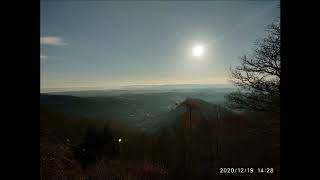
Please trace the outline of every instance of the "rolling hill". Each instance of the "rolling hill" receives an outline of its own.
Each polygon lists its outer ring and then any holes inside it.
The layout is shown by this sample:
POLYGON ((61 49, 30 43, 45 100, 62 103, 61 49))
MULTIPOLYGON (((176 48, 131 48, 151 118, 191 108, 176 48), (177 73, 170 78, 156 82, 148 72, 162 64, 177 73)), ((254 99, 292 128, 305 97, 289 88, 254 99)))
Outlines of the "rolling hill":
MULTIPOLYGON (((109 120, 120 121, 125 123, 129 126, 144 129, 149 131, 153 131, 161 127, 171 124, 176 121, 185 109, 176 107, 176 103, 181 102, 187 98, 192 98, 200 104, 199 112, 203 118, 209 118, 215 116, 218 105, 213 104, 201 99, 207 99, 208 94, 198 91, 196 92, 175 92, 153 93, 129 93, 118 95, 84 97, 80 97, 65 95, 41 94, 40 97, 40 105, 51 111, 58 112, 62 112, 68 115, 79 116, 89 118, 99 119, 100 121, 109 120)), ((221 103, 224 97, 221 94, 217 93, 212 98, 221 99, 215 102, 221 103)))

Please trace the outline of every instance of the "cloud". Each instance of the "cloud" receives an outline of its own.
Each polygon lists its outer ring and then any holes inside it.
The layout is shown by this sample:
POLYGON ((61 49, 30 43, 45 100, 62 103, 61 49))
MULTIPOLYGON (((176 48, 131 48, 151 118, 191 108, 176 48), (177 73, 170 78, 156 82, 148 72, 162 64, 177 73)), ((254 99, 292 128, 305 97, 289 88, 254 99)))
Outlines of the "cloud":
POLYGON ((47 57, 48 56, 42 55, 40 55, 40 59, 46 59, 47 57))
POLYGON ((61 46, 68 45, 65 41, 64 43, 63 41, 60 37, 50 36, 43 36, 45 37, 40 37, 40 44, 47 45, 61 46))

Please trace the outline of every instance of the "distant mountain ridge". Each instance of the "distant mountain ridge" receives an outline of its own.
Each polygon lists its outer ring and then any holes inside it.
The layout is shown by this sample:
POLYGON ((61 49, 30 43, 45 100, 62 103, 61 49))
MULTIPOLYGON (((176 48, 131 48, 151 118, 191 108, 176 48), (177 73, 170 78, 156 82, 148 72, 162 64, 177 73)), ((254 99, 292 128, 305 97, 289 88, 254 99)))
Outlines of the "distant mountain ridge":
POLYGON ((53 93, 74 92, 81 92, 86 91, 103 92, 101 91, 108 92, 122 92, 120 91, 126 92, 134 90, 146 91, 153 90, 164 91, 168 91, 180 89, 206 89, 210 88, 212 89, 227 88, 234 89, 235 87, 231 84, 164 84, 162 85, 133 85, 121 86, 116 88, 96 87, 84 87, 64 88, 45 88, 41 89, 42 94, 43 93, 53 93))
POLYGON ((123 86, 124 89, 166 89, 170 90, 179 89, 188 89, 208 88, 233 88, 235 87, 231 84, 166 84, 162 85, 135 85, 123 86))
MULTIPOLYGON (((203 117, 209 117, 215 114, 214 109, 217 105, 212 104, 199 98, 201 95, 205 98, 207 94, 197 93, 185 93, 169 92, 165 93, 157 93, 135 94, 126 94, 110 96, 92 97, 79 97, 67 95, 40 94, 40 105, 47 108, 49 110, 56 112, 62 112, 66 114, 103 120, 115 120, 127 123, 130 126, 136 127, 152 131, 158 128, 174 122, 184 110, 183 108, 177 108, 176 103, 184 101, 187 98, 194 98, 201 106, 201 113, 203 117)), ((222 100, 221 94, 218 93, 216 100, 222 100)))
POLYGON ((123 96, 141 94, 164 93, 172 93, 170 94, 176 93, 185 96, 185 97, 190 96, 197 96, 201 99, 206 98, 203 100, 211 101, 210 97, 216 96, 218 95, 222 97, 226 94, 235 91, 235 88, 229 87, 218 87, 214 88, 208 87, 199 87, 195 88, 191 86, 187 88, 183 88, 179 86, 171 87, 164 86, 162 87, 157 87, 151 86, 153 87, 145 88, 135 87, 130 89, 126 89, 116 90, 117 89, 109 90, 94 90, 72 91, 68 91, 54 92, 44 93, 42 94, 61 95, 67 95, 81 97, 90 97, 113 96, 120 96, 125 95, 123 96), (205 99, 208 98, 210 99, 205 99))

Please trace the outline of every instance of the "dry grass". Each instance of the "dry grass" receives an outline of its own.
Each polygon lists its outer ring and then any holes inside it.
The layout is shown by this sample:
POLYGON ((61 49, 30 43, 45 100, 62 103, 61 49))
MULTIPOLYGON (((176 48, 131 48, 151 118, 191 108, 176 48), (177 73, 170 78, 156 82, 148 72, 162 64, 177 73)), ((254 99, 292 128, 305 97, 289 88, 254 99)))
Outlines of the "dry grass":
POLYGON ((71 148, 71 144, 64 142, 63 138, 58 137, 48 131, 42 131, 40 142, 40 179, 45 180, 71 180, 90 179, 89 176, 93 180, 164 180, 168 179, 168 171, 155 162, 141 161, 126 161, 122 160, 106 161, 108 160, 98 162, 94 165, 89 167, 85 170, 81 170, 81 165, 73 159, 71 148))

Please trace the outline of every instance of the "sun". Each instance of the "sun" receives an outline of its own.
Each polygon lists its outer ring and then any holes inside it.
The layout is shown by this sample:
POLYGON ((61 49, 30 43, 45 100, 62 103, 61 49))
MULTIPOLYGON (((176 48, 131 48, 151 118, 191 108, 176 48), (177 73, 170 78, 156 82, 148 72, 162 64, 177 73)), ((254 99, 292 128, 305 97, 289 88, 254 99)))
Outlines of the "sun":
POLYGON ((204 47, 201 45, 197 45, 193 47, 192 50, 192 55, 195 57, 201 57, 203 55, 204 51, 204 47))

